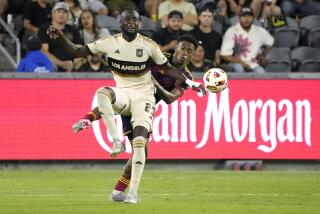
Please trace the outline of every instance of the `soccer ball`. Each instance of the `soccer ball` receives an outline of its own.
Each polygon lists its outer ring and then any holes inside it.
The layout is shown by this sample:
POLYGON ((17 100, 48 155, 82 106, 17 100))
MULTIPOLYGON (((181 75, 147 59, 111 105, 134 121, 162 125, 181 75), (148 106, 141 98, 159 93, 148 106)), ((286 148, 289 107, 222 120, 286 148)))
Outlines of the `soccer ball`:
POLYGON ((214 68, 210 69, 204 74, 203 79, 205 87, 207 90, 213 93, 215 93, 223 91, 228 85, 228 80, 227 73, 223 70, 219 68, 214 68))

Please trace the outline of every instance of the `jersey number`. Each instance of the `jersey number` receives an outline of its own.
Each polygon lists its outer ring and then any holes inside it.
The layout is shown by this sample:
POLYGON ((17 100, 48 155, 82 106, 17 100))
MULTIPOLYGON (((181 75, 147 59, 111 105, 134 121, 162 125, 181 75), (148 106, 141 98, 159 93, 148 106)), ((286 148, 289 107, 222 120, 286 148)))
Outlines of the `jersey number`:
POLYGON ((151 104, 150 103, 146 103, 145 110, 147 112, 152 114, 153 116, 155 111, 155 106, 151 106, 151 104))

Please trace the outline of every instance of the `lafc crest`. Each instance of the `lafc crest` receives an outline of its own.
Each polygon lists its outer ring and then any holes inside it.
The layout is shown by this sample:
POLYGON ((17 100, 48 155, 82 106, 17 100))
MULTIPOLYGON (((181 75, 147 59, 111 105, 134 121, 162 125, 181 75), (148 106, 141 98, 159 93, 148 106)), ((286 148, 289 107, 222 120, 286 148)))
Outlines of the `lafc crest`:
POLYGON ((143 55, 143 49, 136 49, 136 56, 138 57, 142 57, 143 55))

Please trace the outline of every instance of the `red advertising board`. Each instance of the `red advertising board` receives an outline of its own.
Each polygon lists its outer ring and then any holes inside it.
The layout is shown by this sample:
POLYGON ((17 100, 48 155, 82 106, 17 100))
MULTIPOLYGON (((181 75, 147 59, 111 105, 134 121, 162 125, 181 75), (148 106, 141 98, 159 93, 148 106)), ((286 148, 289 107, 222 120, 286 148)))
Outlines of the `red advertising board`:
MULTIPOLYGON (((230 80, 228 89, 219 94, 210 94, 200 99, 194 91, 187 91, 179 101, 169 105, 158 103, 153 125, 153 134, 149 149, 150 159, 320 159, 320 80, 230 80)), ((0 160, 33 160, 82 159, 109 159, 110 143, 103 122, 95 122, 92 128, 74 134, 71 129, 72 124, 88 112, 95 103, 94 97, 96 88, 106 85, 115 85, 112 80, 4 80, 0 81, 0 95, 1 99, 0 110, 1 123, 0 128, 0 160)), ((127 152, 120 155, 121 160, 130 157, 131 150, 127 143, 127 152)), ((117 119, 120 129, 121 120, 117 119)))

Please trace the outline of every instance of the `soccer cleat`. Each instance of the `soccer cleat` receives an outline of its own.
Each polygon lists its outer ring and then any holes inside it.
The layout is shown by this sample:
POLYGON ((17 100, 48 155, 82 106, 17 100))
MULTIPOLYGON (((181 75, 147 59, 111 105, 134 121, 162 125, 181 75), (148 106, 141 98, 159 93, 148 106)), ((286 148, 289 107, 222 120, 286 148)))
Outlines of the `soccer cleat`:
POLYGON ((129 192, 126 197, 124 201, 126 203, 132 203, 137 204, 138 202, 138 197, 136 192, 129 192))
POLYGON ((124 201, 126 197, 125 193, 120 191, 114 190, 113 190, 109 197, 109 200, 115 202, 122 202, 124 201))
POLYGON ((80 120, 73 125, 72 128, 73 132, 76 133, 84 129, 88 129, 91 125, 91 121, 87 119, 82 119, 80 120))
POLYGON ((114 143, 113 141, 112 150, 110 154, 112 158, 115 158, 118 154, 123 153, 126 149, 125 150, 125 145, 120 141, 115 141, 114 143))

